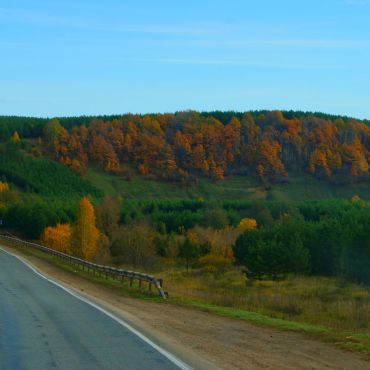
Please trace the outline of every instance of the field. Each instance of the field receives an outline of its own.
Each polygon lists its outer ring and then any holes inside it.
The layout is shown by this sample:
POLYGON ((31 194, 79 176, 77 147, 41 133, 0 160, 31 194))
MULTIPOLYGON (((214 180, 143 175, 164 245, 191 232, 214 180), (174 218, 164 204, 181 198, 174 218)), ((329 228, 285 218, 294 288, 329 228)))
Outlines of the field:
POLYGON ((215 182, 205 179, 200 179, 198 185, 186 186, 165 182, 150 180, 140 176, 135 176, 129 181, 123 179, 103 172, 95 169, 90 169, 86 177, 93 185, 107 194, 115 196, 120 196, 124 199, 192 199, 202 198, 209 200, 231 200, 246 199, 280 201, 301 201, 315 199, 322 199, 345 198, 349 199, 354 195, 359 195, 362 199, 366 200, 370 199, 370 194, 368 190, 369 184, 364 183, 358 184, 352 184, 344 186, 336 185, 331 185, 326 181, 316 179, 308 175, 297 175, 289 179, 287 183, 274 185, 269 189, 264 188, 254 177, 236 177, 227 178, 221 182, 215 182))
POLYGON ((159 272, 165 281, 166 288, 175 296, 198 300, 205 303, 257 312, 276 318, 321 326, 340 331, 365 331, 370 329, 370 289, 366 287, 332 278, 324 277, 299 277, 291 276, 281 281, 255 281, 247 284, 244 275, 236 269, 217 275, 196 270, 189 273, 176 269, 159 272))

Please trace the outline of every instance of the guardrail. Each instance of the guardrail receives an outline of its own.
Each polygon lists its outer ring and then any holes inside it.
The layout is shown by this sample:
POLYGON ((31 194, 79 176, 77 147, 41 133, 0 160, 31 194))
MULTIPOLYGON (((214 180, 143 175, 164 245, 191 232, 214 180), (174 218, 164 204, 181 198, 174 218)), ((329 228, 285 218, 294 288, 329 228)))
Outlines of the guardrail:
POLYGON ((23 246, 34 248, 42 251, 48 254, 58 257, 67 262, 78 267, 82 267, 83 272, 86 268, 87 273, 97 274, 106 278, 110 277, 115 280, 119 280, 123 283, 125 279, 128 279, 130 286, 133 286, 134 281, 137 280, 140 288, 141 287, 143 282, 148 283, 148 288, 150 292, 153 286, 157 289, 159 296, 164 299, 167 299, 167 294, 163 289, 163 280, 155 278, 154 276, 138 272, 129 271, 108 266, 96 264, 67 254, 62 252, 56 251, 39 244, 28 242, 18 238, 0 234, 0 239, 16 246, 25 247, 23 246))

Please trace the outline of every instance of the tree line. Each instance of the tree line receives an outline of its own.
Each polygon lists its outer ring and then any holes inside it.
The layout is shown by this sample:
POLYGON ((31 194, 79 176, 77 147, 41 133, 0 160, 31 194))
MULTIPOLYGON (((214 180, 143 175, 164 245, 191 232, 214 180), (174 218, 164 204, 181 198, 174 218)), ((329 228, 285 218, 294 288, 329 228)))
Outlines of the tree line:
POLYGON ((262 279, 267 277, 276 279, 290 273, 323 275, 340 277, 370 284, 370 236, 368 229, 370 222, 370 204, 361 200, 357 197, 353 197, 352 201, 327 201, 302 203, 299 207, 299 213, 291 214, 287 213, 279 221, 268 227, 264 227, 244 233, 237 240, 233 248, 235 258, 237 263, 244 266, 247 277, 262 279))
POLYGON ((88 120, 78 119, 74 125, 72 119, 66 121, 55 119, 43 124, 42 133, 35 131, 42 138, 39 150, 80 174, 86 173, 87 166, 92 164, 106 171, 130 178, 135 171, 144 176, 182 182, 196 181, 200 176, 220 180, 232 175, 256 175, 264 182, 283 180, 288 177, 290 173, 305 172, 336 182, 346 182, 355 180, 368 179, 370 152, 370 129, 368 123, 352 119, 301 113, 272 111, 240 114, 234 113, 213 113, 181 112, 174 114, 140 115, 125 115, 120 117, 88 120))

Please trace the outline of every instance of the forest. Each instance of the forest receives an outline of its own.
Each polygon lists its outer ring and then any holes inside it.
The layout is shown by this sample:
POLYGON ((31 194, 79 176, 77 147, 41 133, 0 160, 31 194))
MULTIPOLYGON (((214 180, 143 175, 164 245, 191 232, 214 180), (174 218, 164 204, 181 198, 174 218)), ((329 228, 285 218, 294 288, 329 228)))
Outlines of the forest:
POLYGON ((155 179, 184 183, 196 183, 200 177, 221 181, 226 177, 237 175, 254 176, 266 184, 283 181, 293 174, 303 172, 336 183, 346 183, 356 181, 368 181, 370 153, 370 133, 369 122, 342 117, 296 112, 271 111, 242 113, 224 112, 203 113, 193 112, 179 112, 175 114, 137 115, 128 114, 120 117, 77 118, 45 120, 32 119, 23 121, 19 118, 0 118, 0 137, 8 138, 16 131, 20 137, 39 139, 33 153, 47 156, 67 166, 77 173, 83 176, 91 165, 97 166, 107 172, 130 179, 135 173, 155 179))

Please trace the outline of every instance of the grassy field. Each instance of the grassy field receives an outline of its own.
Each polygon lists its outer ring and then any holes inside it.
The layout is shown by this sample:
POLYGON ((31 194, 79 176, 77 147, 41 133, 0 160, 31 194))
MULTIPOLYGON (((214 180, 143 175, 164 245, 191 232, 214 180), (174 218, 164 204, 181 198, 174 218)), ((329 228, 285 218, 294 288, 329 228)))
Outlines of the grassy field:
POLYGON ((90 169, 88 173, 87 178, 90 182, 106 194, 123 197, 125 199, 193 199, 200 198, 214 200, 251 199, 257 200, 298 201, 317 199, 345 198, 349 199, 354 195, 358 195, 363 199, 369 199, 370 193, 368 189, 369 184, 358 184, 342 186, 332 185, 325 181, 316 179, 310 175, 305 176, 299 175, 292 177, 287 183, 274 185, 267 191, 255 178, 249 177, 232 177, 216 183, 206 179, 201 179, 198 185, 188 186, 150 180, 140 176, 135 176, 129 181, 117 176, 107 174, 101 171, 90 169))
POLYGON ((347 282, 337 279, 325 277, 304 277, 292 276, 283 281, 263 281, 247 282, 242 272, 236 269, 217 275, 197 270, 187 273, 177 268, 162 270, 159 275, 164 278, 165 286, 174 301, 209 311, 220 315, 238 318, 259 324, 277 327, 281 329, 300 331, 319 336, 334 342, 341 347, 370 354, 370 287, 347 282))
POLYGON ((165 282, 165 287, 174 296, 197 300, 205 303, 257 312, 279 319, 287 320, 325 327, 335 330, 343 331, 368 332, 370 328, 370 288, 332 278, 322 277, 290 277, 282 281, 258 281, 246 283, 244 275, 236 269, 217 275, 196 270, 189 273, 174 268, 159 272, 165 282))

